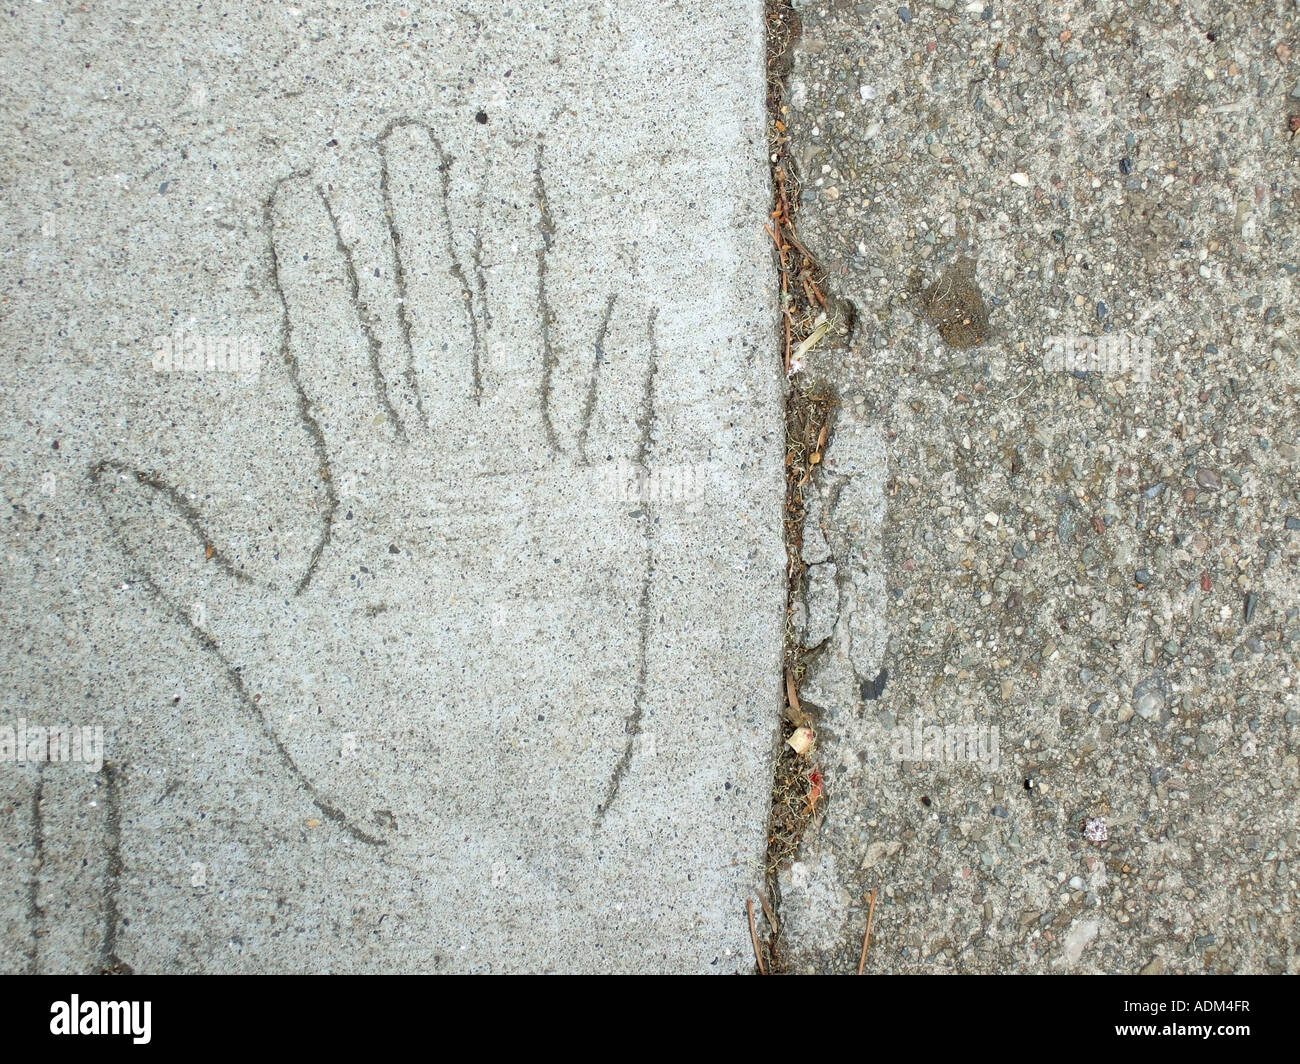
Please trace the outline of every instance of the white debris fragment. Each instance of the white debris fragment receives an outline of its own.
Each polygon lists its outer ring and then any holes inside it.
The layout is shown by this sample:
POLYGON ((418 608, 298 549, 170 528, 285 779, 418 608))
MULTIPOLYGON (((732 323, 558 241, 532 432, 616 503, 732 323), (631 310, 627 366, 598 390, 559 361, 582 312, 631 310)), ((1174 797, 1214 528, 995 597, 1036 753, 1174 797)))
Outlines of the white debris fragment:
POLYGON ((1085 838, 1094 842, 1103 842, 1108 840, 1109 836, 1106 819, 1102 817, 1089 819, 1086 823, 1083 832, 1085 838))
POLYGON ((817 319, 815 327, 811 333, 796 348, 792 357, 792 362, 797 361, 802 362, 803 357, 824 337, 830 328, 831 324, 826 318, 825 314, 820 314, 817 319))
POLYGON ((1090 944, 1097 938, 1100 928, 1100 922, 1096 920, 1084 920, 1074 922, 1066 935, 1063 944, 1063 955, 1062 960, 1067 967, 1073 967, 1078 965, 1085 949, 1090 944))
POLYGON ((796 754, 802 756, 811 749, 814 739, 814 735, 811 729, 806 727, 800 727, 795 730, 786 741, 796 754))
POLYGON ((1022 172, 1010 173, 1010 180, 1014 183, 1022 187, 1028 187, 1031 182, 1027 174, 1022 172))

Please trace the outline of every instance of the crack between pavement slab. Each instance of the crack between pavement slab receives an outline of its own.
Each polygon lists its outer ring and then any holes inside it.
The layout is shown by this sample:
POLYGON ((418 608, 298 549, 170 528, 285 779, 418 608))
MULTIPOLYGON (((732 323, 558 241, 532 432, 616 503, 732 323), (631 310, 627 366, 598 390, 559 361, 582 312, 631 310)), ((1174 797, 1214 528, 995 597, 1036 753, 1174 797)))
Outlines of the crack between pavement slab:
POLYGON ((767 76, 768 150, 773 194, 767 235, 772 239, 780 286, 779 348, 782 371, 791 382, 786 395, 786 490, 784 527, 787 552, 787 613, 782 685, 787 694, 775 755, 765 870, 770 932, 764 948, 767 972, 785 972, 780 947, 781 940, 779 872, 797 857, 803 834, 817 822, 824 797, 819 769, 810 758, 796 754, 786 741, 798 727, 813 723, 798 695, 798 685, 806 670, 809 648, 802 647, 792 621, 792 610, 807 568, 801 555, 804 515, 803 491, 825 454, 838 398, 829 390, 804 387, 798 378, 801 344, 811 349, 819 323, 841 321, 851 331, 855 315, 853 306, 825 290, 825 274, 797 235, 795 225, 800 179, 789 151, 788 110, 784 101, 793 50, 801 31, 800 19, 790 0, 767 0, 765 11, 767 76))

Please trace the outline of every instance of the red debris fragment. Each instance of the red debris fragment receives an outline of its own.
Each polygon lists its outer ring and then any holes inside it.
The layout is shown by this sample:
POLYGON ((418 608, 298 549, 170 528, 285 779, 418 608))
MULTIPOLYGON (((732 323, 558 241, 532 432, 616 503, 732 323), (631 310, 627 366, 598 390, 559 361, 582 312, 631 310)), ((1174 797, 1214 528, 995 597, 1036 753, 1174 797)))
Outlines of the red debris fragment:
POLYGON ((820 801, 823 795, 823 777, 819 770, 815 769, 809 773, 810 788, 807 798, 807 811, 810 813, 814 811, 817 803, 820 801))

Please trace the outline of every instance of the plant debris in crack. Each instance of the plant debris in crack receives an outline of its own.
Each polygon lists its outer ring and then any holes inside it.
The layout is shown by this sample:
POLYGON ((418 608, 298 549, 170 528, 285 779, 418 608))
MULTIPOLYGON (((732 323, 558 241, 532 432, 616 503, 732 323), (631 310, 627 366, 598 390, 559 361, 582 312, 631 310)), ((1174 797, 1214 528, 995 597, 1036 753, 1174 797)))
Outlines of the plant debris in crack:
MULTIPOLYGON (((830 391, 803 384, 802 357, 828 330, 828 323, 851 329, 854 310, 825 291, 825 275, 798 237, 795 223, 800 183, 790 154, 783 80, 791 69, 791 53, 800 31, 799 17, 788 0, 770 0, 766 9, 769 130, 768 143, 774 196, 767 231, 774 244, 780 284, 780 345, 783 373, 791 380, 786 407, 786 496, 784 526, 787 551, 788 596, 784 659, 786 703, 774 773, 766 859, 767 893, 779 913, 778 872, 796 858, 802 838, 821 812, 823 781, 814 756, 797 754, 788 741, 796 728, 812 722, 798 698, 797 687, 805 671, 804 654, 789 611, 803 579, 802 534, 805 511, 803 494, 825 452, 838 399, 830 391)), ((770 917, 771 935, 765 948, 768 972, 781 972, 778 923, 770 917)))

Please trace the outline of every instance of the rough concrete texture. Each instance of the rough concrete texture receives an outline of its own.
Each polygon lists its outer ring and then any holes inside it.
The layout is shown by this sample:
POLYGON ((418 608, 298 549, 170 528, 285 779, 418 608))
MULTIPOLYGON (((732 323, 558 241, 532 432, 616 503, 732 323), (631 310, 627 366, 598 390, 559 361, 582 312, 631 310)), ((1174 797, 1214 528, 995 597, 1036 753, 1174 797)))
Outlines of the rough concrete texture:
POLYGON ((23 4, 3 21, 5 180, 3 281, 4 691, 0 725, 103 727, 104 765, 0 762, 4 969, 40 971, 596 970, 718 972, 751 968, 743 899, 759 892, 777 703, 783 603, 781 383, 772 353, 775 290, 766 238, 761 5, 754 0, 700 13, 695 4, 618 2, 559 4, 474 3, 424 9, 144 4, 126 8, 23 4))
POLYGON ((878 890, 868 970, 882 972, 1297 972, 1297 948, 1297 565, 1300 561, 1294 283, 1298 264, 1295 114, 1300 111, 1300 19, 1291 0, 1244 4, 1077 1, 1061 5, 807 2, 785 115, 803 178, 800 236, 828 270, 828 286, 857 304, 852 340, 814 350, 804 384, 834 387, 841 401, 804 542, 813 568, 794 612, 812 654, 803 693, 821 708, 817 753, 825 778, 824 816, 781 881, 786 960, 795 971, 853 971, 861 947, 867 891, 878 890), (969 258, 988 330, 974 301, 935 284, 969 258), (972 726, 955 760, 921 727, 972 726))

